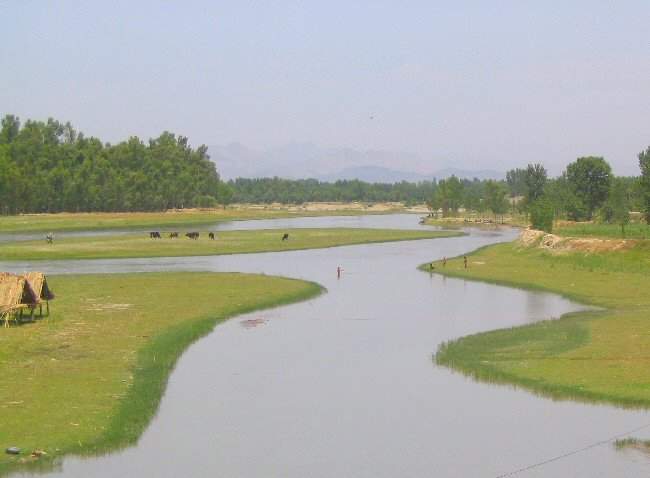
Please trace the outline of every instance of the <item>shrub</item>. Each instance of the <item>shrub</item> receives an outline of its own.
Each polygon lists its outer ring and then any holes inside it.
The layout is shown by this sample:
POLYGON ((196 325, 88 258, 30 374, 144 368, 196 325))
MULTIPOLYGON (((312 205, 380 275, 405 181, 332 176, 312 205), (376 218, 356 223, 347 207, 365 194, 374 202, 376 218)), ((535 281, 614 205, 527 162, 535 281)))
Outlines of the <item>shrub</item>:
POLYGON ((554 216, 554 210, 552 204, 546 198, 541 198, 534 202, 530 206, 530 214, 532 227, 549 233, 552 232, 554 216))

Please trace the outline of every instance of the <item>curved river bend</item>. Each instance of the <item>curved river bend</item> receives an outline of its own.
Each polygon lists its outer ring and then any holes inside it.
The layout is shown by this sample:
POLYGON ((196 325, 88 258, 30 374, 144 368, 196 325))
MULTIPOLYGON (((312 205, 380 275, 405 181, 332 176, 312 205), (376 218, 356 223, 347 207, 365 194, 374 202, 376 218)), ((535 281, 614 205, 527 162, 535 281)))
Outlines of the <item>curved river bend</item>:
MULTIPOLYGON (((115 272, 181 270, 261 272, 316 281, 329 289, 327 293, 310 301, 237 317, 217 327, 215 331, 189 348, 173 371, 158 414, 135 447, 99 458, 67 458, 53 476, 77 477, 200 476, 247 477, 494 477, 571 451, 650 422, 649 413, 570 402, 557 402, 509 387, 478 383, 434 364, 431 357, 440 342, 472 333, 553 318, 581 307, 557 296, 431 275, 416 270, 416 266, 433 258, 458 255, 484 245, 514 239, 515 231, 471 231, 464 237, 301 251, 230 256, 23 263, 0 263, 0 268, 21 271, 35 266, 50 273, 115 272), (345 269, 341 280, 335 276, 338 264, 345 269)), ((609 443, 521 473, 516 476, 584 477, 649 476, 650 458, 639 453, 615 451, 609 443)), ((316 218, 234 223, 236 227, 332 227, 346 224, 355 227, 417 227, 417 216, 393 215, 337 218, 316 218)))

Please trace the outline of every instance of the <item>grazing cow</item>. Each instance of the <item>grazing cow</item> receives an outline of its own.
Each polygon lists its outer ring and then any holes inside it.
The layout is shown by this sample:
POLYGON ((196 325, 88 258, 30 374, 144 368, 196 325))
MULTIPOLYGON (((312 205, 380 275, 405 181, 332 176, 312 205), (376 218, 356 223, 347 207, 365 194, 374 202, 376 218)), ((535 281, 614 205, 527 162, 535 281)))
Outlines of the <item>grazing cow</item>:
POLYGON ((199 238, 199 232, 188 232, 190 233, 186 233, 185 236, 191 239, 196 240, 199 238))
POLYGON ((171 232, 170 231, 169 236, 170 239, 177 238, 179 237, 179 233, 177 232, 171 232))
POLYGON ((150 238, 153 239, 160 239, 161 237, 160 232, 156 231, 152 231, 154 232, 150 232, 150 238))
POLYGON ((289 233, 284 233, 282 237, 282 241, 288 240, 289 238, 289 233))
POLYGON ((208 236, 210 240, 214 240, 215 239, 215 235, 214 232, 209 232, 208 236))

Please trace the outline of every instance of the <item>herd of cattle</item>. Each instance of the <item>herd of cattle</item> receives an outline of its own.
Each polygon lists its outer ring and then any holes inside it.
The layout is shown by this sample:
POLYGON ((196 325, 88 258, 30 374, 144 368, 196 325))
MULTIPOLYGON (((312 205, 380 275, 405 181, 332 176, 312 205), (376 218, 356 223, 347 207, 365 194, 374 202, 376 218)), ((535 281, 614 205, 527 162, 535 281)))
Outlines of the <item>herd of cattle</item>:
MULTIPOLYGON (((189 232, 185 234, 185 238, 186 237, 193 240, 198 240, 200 236, 200 232, 189 232)), ((160 231, 151 231, 148 236, 152 239, 161 239, 162 237, 160 231)), ((179 232, 171 232, 167 233, 170 239, 179 238, 179 232)), ((207 237, 211 240, 215 240, 216 237, 214 232, 209 232, 207 237)), ((289 233, 283 233, 282 237, 282 241, 285 241, 289 239, 289 233)))

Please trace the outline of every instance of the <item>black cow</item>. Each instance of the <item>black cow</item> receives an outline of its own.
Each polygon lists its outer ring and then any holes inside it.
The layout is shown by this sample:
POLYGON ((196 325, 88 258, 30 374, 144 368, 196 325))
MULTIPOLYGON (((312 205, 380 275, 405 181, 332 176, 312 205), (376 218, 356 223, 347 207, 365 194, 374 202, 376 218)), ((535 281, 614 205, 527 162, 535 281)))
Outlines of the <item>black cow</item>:
POLYGON ((169 236, 170 239, 177 238, 179 237, 179 233, 177 232, 171 232, 170 231, 169 236))
POLYGON ((214 240, 215 239, 215 235, 214 232, 209 232, 208 236, 210 240, 214 240))
POLYGON ((153 239, 160 239, 161 237, 160 232, 156 231, 152 231, 154 232, 150 232, 150 238, 153 239))
POLYGON ((191 239, 196 240, 199 238, 199 232, 188 232, 190 233, 186 233, 185 236, 191 239))
POLYGON ((289 238, 289 233, 284 233, 282 237, 282 241, 288 240, 289 238))

